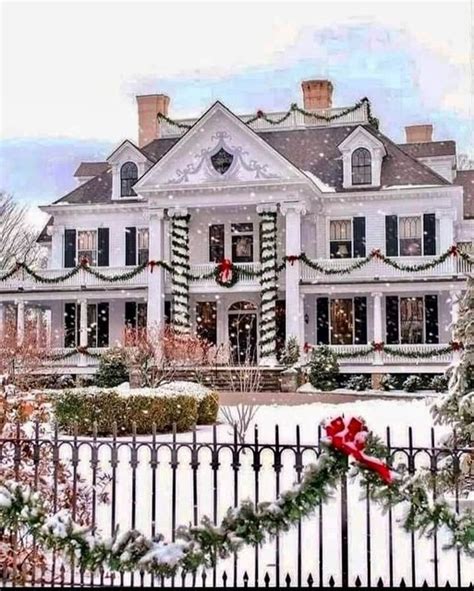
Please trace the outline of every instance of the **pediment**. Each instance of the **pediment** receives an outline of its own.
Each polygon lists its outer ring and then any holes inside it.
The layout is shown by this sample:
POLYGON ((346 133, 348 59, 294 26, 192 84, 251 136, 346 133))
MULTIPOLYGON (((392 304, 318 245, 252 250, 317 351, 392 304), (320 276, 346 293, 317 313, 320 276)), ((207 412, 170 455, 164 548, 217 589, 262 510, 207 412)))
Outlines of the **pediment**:
POLYGON ((149 159, 138 147, 129 140, 124 140, 120 146, 113 151, 107 159, 108 162, 113 165, 120 164, 128 160, 138 163, 146 163, 150 164, 151 161, 149 159))
POLYGON ((260 184, 275 182, 301 181, 307 184, 308 180, 304 174, 220 103, 216 103, 175 145, 172 149, 139 180, 136 186, 136 192, 145 192, 170 189, 174 187, 184 188, 199 185, 219 186, 234 185, 239 183, 260 184))
POLYGON ((362 147, 372 150, 380 150, 383 156, 385 153, 385 146, 379 139, 362 126, 358 126, 355 130, 344 139, 338 146, 338 148, 342 153, 351 151, 357 148, 362 147))

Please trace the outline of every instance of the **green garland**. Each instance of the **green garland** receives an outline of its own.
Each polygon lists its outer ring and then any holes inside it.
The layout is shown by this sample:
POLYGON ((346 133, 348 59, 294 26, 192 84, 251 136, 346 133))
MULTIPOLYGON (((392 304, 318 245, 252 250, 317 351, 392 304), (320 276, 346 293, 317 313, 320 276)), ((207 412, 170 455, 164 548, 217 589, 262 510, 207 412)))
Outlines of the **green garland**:
MULTIPOLYGON (((284 493, 273 503, 266 502, 255 505, 249 501, 244 501, 235 509, 230 508, 219 526, 214 526, 208 518, 204 518, 199 526, 183 526, 177 529, 177 542, 165 542, 161 536, 151 539, 135 530, 114 533, 111 539, 106 539, 93 529, 77 525, 68 511, 62 511, 50 517, 39 494, 16 482, 8 481, 0 484, 0 529, 8 535, 32 535, 38 545, 63 554, 65 558, 73 558, 77 568, 94 571, 104 567, 117 572, 134 571, 148 572, 166 577, 174 576, 180 569, 183 573, 194 572, 200 567, 208 568, 214 566, 218 560, 227 558, 247 544, 259 544, 281 532, 285 532, 313 512, 316 507, 326 502, 337 488, 342 477, 348 473, 362 475, 362 488, 386 510, 402 503, 408 503, 408 510, 401 524, 406 530, 431 536, 441 527, 445 527, 452 536, 448 547, 464 551, 469 556, 474 556, 474 513, 467 511, 461 515, 454 512, 445 501, 432 500, 424 473, 414 476, 408 473, 401 474, 387 482, 363 462, 355 464, 357 471, 353 470, 346 454, 334 447, 329 440, 323 440, 323 449, 317 461, 307 468, 300 483, 284 493)), ((368 435, 366 451, 376 458, 385 458, 389 455, 376 439, 368 435)))
POLYGON ((61 353, 49 353, 44 356, 44 359, 50 361, 58 361, 67 359, 77 354, 83 354, 89 357, 99 359, 102 355, 101 353, 89 351, 87 347, 74 347, 68 351, 61 353))
MULTIPOLYGON (((271 118, 264 112, 260 110, 253 116, 244 122, 249 126, 259 120, 263 120, 273 126, 277 126, 285 122, 294 112, 298 112, 307 118, 310 118, 316 121, 331 122, 342 118, 359 109, 364 105, 367 105, 368 120, 371 125, 378 129, 379 123, 378 119, 372 116, 371 104, 368 98, 364 97, 352 106, 346 108, 338 113, 327 115, 321 114, 301 108, 296 103, 292 103, 289 109, 281 116, 277 118, 271 118)), ((190 130, 194 124, 186 124, 172 119, 162 113, 158 113, 157 118, 179 129, 190 130)))
MULTIPOLYGON (((388 345, 382 342, 380 343, 372 342, 363 349, 351 351, 334 351, 335 355, 341 359, 347 359, 367 356, 375 352, 382 352, 390 356, 397 357, 404 357, 412 359, 425 359, 443 356, 454 351, 458 351, 463 348, 462 343, 452 342, 444 347, 427 351, 406 351, 400 347, 388 345)), ((306 342, 304 347, 305 351, 313 350, 319 347, 313 346, 306 342)))
MULTIPOLYGON (((105 282, 112 283, 129 280, 141 273, 149 265, 151 273, 156 265, 161 267, 170 273, 173 278, 177 275, 190 281, 200 281, 215 278, 219 284, 228 287, 227 283, 219 283, 217 279, 219 269, 218 265, 209 272, 201 274, 193 274, 189 269, 189 263, 179 270, 167 261, 150 261, 132 268, 128 271, 111 275, 104 274, 94 267, 83 261, 64 274, 53 278, 44 276, 34 270, 25 263, 20 262, 0 277, 0 282, 6 281, 19 271, 23 270, 37 282, 48 284, 58 284, 71 278, 82 270, 105 282)), ((298 260, 312 269, 324 275, 348 275, 368 264, 373 260, 378 260, 389 266, 400 271, 415 273, 431 269, 441 264, 451 257, 459 257, 471 267, 474 263, 474 258, 454 245, 429 261, 417 264, 405 264, 386 256, 379 250, 373 250, 369 255, 353 261, 346 267, 342 268, 326 267, 315 260, 309 259, 305 253, 284 256, 282 262, 275 267, 276 273, 280 273, 285 268, 286 264, 298 260)), ((236 279, 232 286, 241 278, 262 278, 263 269, 256 270, 246 269, 233 265, 232 274, 236 279)), ((172 248, 183 247, 178 237, 172 238, 172 248)))

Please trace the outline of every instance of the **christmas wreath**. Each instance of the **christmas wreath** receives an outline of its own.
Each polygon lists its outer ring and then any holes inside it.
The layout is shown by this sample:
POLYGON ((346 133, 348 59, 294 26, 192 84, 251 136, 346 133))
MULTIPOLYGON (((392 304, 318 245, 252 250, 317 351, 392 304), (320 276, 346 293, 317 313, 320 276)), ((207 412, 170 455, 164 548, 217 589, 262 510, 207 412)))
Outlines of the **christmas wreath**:
POLYGON ((217 284, 223 287, 230 288, 234 286, 238 281, 239 277, 238 275, 238 271, 230 259, 224 258, 218 264, 215 269, 215 280, 217 284))

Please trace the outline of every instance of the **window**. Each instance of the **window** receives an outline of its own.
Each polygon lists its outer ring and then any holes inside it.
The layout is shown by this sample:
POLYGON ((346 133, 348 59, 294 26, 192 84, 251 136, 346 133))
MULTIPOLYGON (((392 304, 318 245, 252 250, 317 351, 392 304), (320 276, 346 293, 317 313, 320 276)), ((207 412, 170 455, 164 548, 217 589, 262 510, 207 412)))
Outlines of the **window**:
POLYGON ((213 167, 219 174, 224 175, 230 168, 232 164, 233 160, 233 155, 229 153, 222 147, 218 152, 211 156, 211 162, 213 167))
POLYGON ((138 178, 138 169, 136 164, 132 162, 127 162, 122 165, 120 173, 121 183, 121 196, 132 196, 136 195, 132 187, 137 182, 138 178))
POLYGON ((232 261, 237 263, 240 262, 253 262, 253 242, 254 238, 253 233, 253 223, 236 223, 231 225, 232 249, 232 261))
POLYGON ((352 185, 367 185, 372 183, 372 174, 371 153, 365 148, 357 148, 352 154, 352 185))
POLYGON ((330 220, 330 258, 352 258, 352 220, 330 220))
POLYGON ((196 305, 196 332, 199 337, 206 340, 213 345, 217 345, 217 307, 216 302, 198 302, 196 305))
POLYGON ((400 256, 420 256, 422 253, 422 220, 421 216, 406 216, 399 218, 399 250, 400 256))
POLYGON ((423 297, 402 297, 400 300, 400 342, 403 344, 419 344, 424 342, 423 333, 424 314, 423 309, 423 297))
POLYGON ((90 265, 97 265, 97 230, 83 230, 77 232, 77 258, 79 262, 83 259, 86 259, 90 265))
POLYGON ((139 228, 137 231, 137 245, 138 261, 138 265, 141 265, 147 263, 149 259, 149 232, 148 228, 139 228))
POLYGON ((331 345, 342 345, 353 344, 354 340, 353 304, 352 299, 335 299, 330 302, 331 345))
POLYGON ((224 224, 215 224, 209 226, 209 262, 220 262, 225 256, 225 228, 224 224))

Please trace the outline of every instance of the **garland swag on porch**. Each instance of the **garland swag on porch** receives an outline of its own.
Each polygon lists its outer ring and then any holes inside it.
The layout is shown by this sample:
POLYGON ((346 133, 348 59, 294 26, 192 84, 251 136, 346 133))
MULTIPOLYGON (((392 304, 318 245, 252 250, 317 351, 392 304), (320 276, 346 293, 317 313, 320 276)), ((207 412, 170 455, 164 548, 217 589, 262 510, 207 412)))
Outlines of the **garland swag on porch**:
POLYGON ((469 556, 474 556, 474 514, 468 510, 463 514, 455 513, 444 500, 433 500, 426 484, 425 474, 394 473, 384 460, 389 454, 376 438, 369 434, 365 425, 360 419, 338 417, 326 425, 327 438, 322 441, 323 448, 316 462, 308 467, 300 483, 279 496, 276 501, 254 504, 246 500, 234 509, 230 508, 219 526, 213 525, 209 518, 204 518, 199 526, 183 526, 178 529, 175 542, 166 542, 161 535, 151 539, 135 530, 114 533, 111 538, 104 538, 92 528, 78 525, 67 510, 48 516, 39 494, 17 482, 7 481, 0 484, 0 529, 13 535, 33 535, 36 543, 50 550, 64 554, 65 558, 73 559, 78 568, 93 571, 106 568, 116 571, 142 571, 169 577, 175 575, 179 569, 184 573, 214 566, 218 560, 227 558, 247 544, 259 544, 281 532, 286 532, 301 519, 309 516, 319 504, 325 503, 347 473, 360 475, 362 490, 366 490, 372 499, 386 509, 405 502, 407 509, 401 523, 404 529, 430 536, 443 526, 450 534, 449 547, 461 550, 469 556))
POLYGON ((178 332, 185 333, 189 332, 191 328, 190 324, 189 301, 189 279, 190 275, 189 254, 189 225, 190 215, 180 215, 175 212, 171 219, 171 238, 172 270, 172 312, 173 322, 178 332))
POLYGON ((262 358, 276 356, 277 342, 276 305, 278 294, 277 243, 277 216, 276 207, 267 206, 259 214, 261 221, 260 225, 261 229, 261 272, 260 276, 261 294, 260 348, 262 358))
MULTIPOLYGON (((383 352, 389 356, 398 357, 403 357, 413 359, 430 359, 448 354, 449 353, 459 351, 463 349, 463 343, 456 341, 452 341, 446 346, 431 350, 423 351, 407 351, 400 347, 385 344, 384 342, 375 342, 373 341, 364 348, 351 351, 334 351, 334 354, 341 359, 347 359, 363 357, 367 356, 374 352, 383 352)), ((307 353, 311 350, 320 348, 309 343, 305 343, 303 351, 307 353)))

